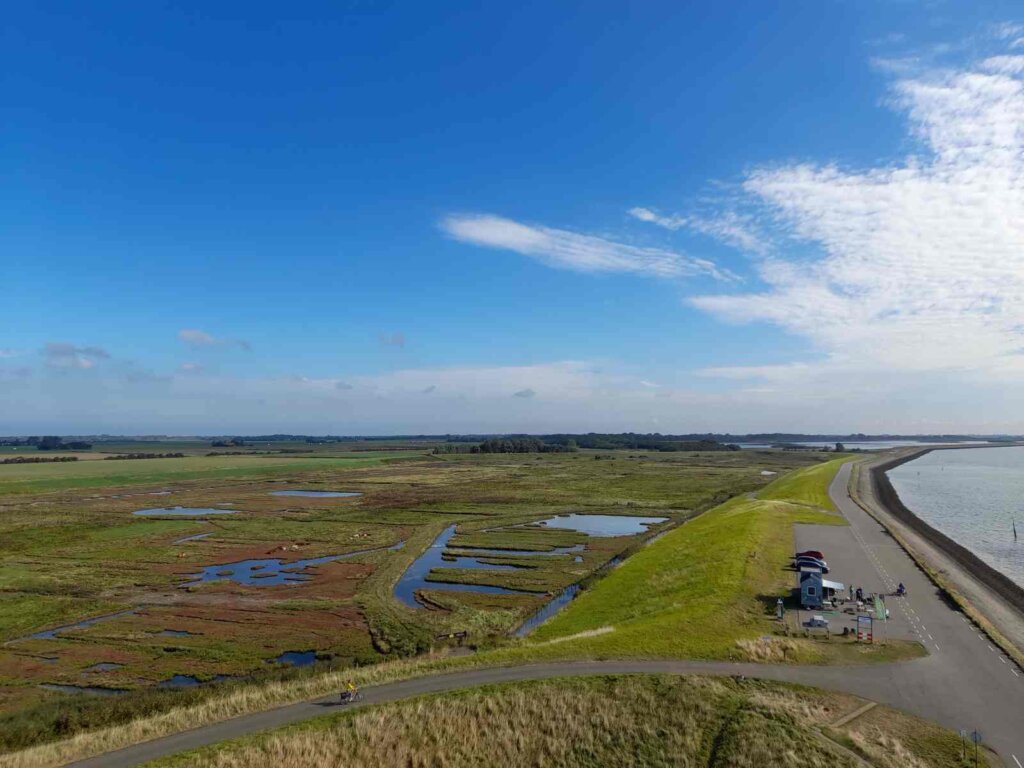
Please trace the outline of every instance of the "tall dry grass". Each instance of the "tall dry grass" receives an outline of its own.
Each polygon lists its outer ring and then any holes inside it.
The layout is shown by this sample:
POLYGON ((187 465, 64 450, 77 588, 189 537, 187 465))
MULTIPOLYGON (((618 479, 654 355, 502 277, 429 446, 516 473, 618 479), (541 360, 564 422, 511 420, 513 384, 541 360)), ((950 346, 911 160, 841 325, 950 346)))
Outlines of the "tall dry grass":
MULTIPOLYGON (((429 697, 321 718, 307 724, 160 761, 159 768, 267 768, 336 765, 357 768, 386 765, 413 768, 458 768, 525 765, 564 768, 571 766, 695 766, 715 768, 863 768, 863 758, 820 734, 819 727, 864 703, 853 696, 773 684, 693 677, 649 676, 619 676, 565 679, 494 686, 429 697)), ((913 727, 942 730, 907 716, 871 722, 869 743, 861 749, 877 766, 938 767, 957 765, 955 749, 917 751, 921 735, 913 727), (885 747, 889 760, 875 763, 876 750, 885 747), (896 722, 899 728, 887 732, 885 722, 896 722)))

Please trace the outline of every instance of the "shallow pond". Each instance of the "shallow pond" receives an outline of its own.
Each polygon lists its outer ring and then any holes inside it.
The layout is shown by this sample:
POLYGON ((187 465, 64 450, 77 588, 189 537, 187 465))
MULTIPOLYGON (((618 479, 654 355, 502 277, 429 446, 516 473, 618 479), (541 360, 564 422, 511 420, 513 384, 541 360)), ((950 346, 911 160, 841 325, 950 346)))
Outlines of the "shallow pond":
POLYGON ((356 492, 321 491, 313 490, 280 490, 271 492, 271 495, 289 497, 333 498, 339 498, 358 497, 364 494, 356 492))
POLYGON ((209 680, 202 680, 190 675, 185 675, 177 674, 169 678, 158 683, 157 687, 169 688, 192 687, 231 679, 231 676, 225 675, 217 675, 209 680))
POLYGON ((540 521, 536 524, 547 528, 558 529, 566 529, 584 533, 590 536, 603 537, 633 535, 646 532, 650 526, 656 525, 668 521, 667 517, 654 517, 584 514, 574 514, 562 515, 540 521))
POLYGON ((312 650, 307 651, 287 651, 281 654, 271 661, 298 667, 307 666, 317 662, 316 652, 312 650))
MULTIPOLYGON (((411 564, 396 584, 393 591, 396 598, 408 606, 415 608, 423 607, 416 599, 415 594, 417 590, 425 588, 449 591, 460 591, 495 594, 538 594, 503 587, 427 581, 426 577, 435 568, 464 568, 498 570, 515 570, 517 566, 503 565, 490 565, 482 563, 476 557, 458 556, 445 559, 444 554, 449 541, 455 532, 457 526, 453 524, 444 530, 424 553, 411 564)), ((511 551, 503 550, 501 555, 508 555, 511 551)), ((473 550, 485 553, 490 550, 473 550)))
POLYGON ((70 624, 61 626, 35 633, 23 638, 18 638, 18 640, 33 639, 53 639, 60 633, 67 630, 88 627, 100 622, 129 615, 136 613, 134 609, 130 609, 122 611, 94 617, 70 624))
POLYGON ((312 574, 304 573, 308 568, 385 549, 399 549, 405 542, 399 542, 389 547, 378 547, 335 555, 331 555, 288 562, 278 559, 252 559, 239 562, 206 566, 201 572, 192 575, 192 580, 179 585, 183 587, 194 586, 208 581, 226 580, 249 586, 269 586, 304 582, 312 579, 312 574))
POLYGON ((231 510, 212 508, 193 508, 177 506, 166 508, 152 508, 133 511, 133 515, 146 517, 153 516, 187 516, 198 517, 210 515, 216 515, 235 514, 236 510, 231 510))
POLYGON ((512 634, 516 637, 524 637, 542 623, 553 616, 573 600, 579 590, 579 584, 572 584, 566 588, 554 598, 525 620, 512 634))

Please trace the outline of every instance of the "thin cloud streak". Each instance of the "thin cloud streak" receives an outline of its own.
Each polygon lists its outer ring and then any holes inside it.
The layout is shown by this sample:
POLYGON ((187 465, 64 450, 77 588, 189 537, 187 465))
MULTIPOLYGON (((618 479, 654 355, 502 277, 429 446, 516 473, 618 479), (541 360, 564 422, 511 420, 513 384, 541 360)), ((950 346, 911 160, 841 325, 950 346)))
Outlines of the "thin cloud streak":
POLYGON ((228 346, 234 346, 246 351, 251 351, 251 345, 246 340, 234 338, 219 337, 199 329, 180 329, 177 335, 179 340, 188 345, 194 348, 205 347, 228 346))
POLYGON ((78 346, 64 342, 47 342, 41 352, 47 364, 50 368, 87 370, 95 367, 100 361, 108 359, 112 356, 105 349, 94 346, 78 346))
POLYGON ((630 245, 595 236, 542 226, 528 225, 490 214, 450 215, 441 221, 440 228, 452 238, 469 244, 511 251, 530 257, 550 267, 588 273, 631 273, 663 278, 707 276, 720 280, 734 280, 736 276, 710 261, 667 250, 630 245))
POLYGON ((650 223, 671 231, 687 229, 715 239, 741 251, 764 256, 769 250, 769 245, 764 236, 758 233, 749 219, 738 214, 734 211, 727 211, 714 216, 684 215, 663 216, 645 207, 635 207, 627 211, 631 216, 643 222, 650 223))

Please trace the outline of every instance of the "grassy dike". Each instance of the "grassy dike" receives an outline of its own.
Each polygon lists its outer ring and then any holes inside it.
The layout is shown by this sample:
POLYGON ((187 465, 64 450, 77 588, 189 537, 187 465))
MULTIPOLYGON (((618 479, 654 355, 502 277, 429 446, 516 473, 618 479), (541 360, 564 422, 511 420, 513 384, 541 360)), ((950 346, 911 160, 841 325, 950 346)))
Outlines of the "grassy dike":
MULTIPOLYGON (((919 645, 910 643, 868 647, 837 641, 825 643, 802 638, 786 638, 765 649, 756 638, 772 631, 771 613, 777 596, 789 593, 794 575, 785 568, 793 550, 793 523, 845 524, 843 518, 815 505, 845 459, 839 459, 782 476, 756 496, 743 496, 716 507, 660 537, 583 591, 580 597, 526 641, 459 658, 426 657, 328 673, 312 673, 299 679, 257 685, 240 683, 226 687, 222 695, 197 703, 0 757, 0 766, 31 766, 54 765, 213 722, 332 692, 349 680, 365 685, 468 667, 553 659, 658 657, 765 660, 813 662, 888 660, 922 653, 919 645), (784 483, 791 500, 763 499, 762 495, 778 495, 777 485, 784 483)), ((382 573, 376 583, 375 600, 388 601, 391 581, 382 573)), ((401 607, 396 605, 386 621, 401 623, 401 607)), ((425 542, 432 531, 422 533, 425 542)))
POLYGON ((463 767, 524 765, 563 766, 775 766, 779 768, 861 768, 865 763, 882 768, 951 768, 961 766, 959 737, 949 731, 882 706, 842 723, 846 716, 859 712, 866 702, 856 697, 801 687, 755 681, 646 675, 572 678, 490 686, 414 699, 356 712, 347 712, 156 761, 152 768, 214 767, 219 768, 273 768, 283 765, 305 768, 324 765, 342 765, 360 768, 382 765, 463 767))
POLYGON ((643 657, 794 661, 806 663, 907 658, 922 654, 919 644, 892 640, 884 646, 866 646, 836 639, 826 642, 799 637, 777 637, 778 626, 773 617, 776 598, 789 596, 794 574, 786 568, 793 550, 793 524, 846 525, 845 519, 833 512, 826 490, 846 458, 796 471, 775 481, 756 496, 734 498, 658 538, 584 592, 563 611, 532 634, 528 645, 511 653, 531 658, 610 658, 643 657), (756 639, 772 635, 771 642, 756 639))

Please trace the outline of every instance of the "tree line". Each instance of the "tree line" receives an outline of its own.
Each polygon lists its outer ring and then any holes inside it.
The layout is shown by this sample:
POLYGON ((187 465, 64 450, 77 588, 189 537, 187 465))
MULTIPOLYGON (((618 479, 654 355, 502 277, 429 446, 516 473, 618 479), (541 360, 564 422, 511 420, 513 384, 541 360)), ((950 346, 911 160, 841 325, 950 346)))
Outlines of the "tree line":
POLYGON ((135 453, 121 454, 109 456, 105 456, 103 460, 128 460, 151 459, 174 458, 184 458, 186 454, 179 452, 174 453, 135 453))
POLYGON ((29 456, 21 456, 19 457, 8 458, 0 460, 0 464, 23 464, 46 463, 53 463, 72 462, 80 460, 77 456, 61 456, 51 457, 29 456))

